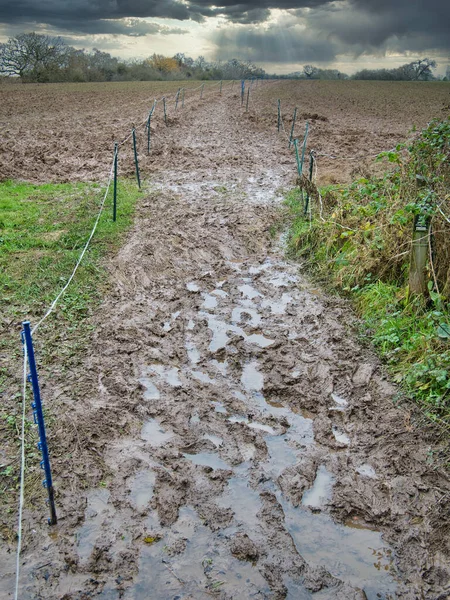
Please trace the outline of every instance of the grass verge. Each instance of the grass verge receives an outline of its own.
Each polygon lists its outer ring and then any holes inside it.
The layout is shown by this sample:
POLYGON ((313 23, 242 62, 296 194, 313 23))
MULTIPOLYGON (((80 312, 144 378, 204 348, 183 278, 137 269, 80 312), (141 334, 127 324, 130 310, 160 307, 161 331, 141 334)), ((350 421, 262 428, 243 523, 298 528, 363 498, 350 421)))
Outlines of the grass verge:
POLYGON ((327 285, 350 296, 363 322, 362 334, 371 341, 387 364, 394 379, 419 406, 429 419, 450 430, 450 312, 449 308, 450 280, 449 260, 450 252, 450 119, 441 123, 433 122, 410 147, 398 146, 396 150, 382 155, 396 167, 380 178, 361 179, 346 187, 335 187, 319 191, 309 188, 314 206, 312 220, 305 219, 302 191, 298 188, 291 191, 286 198, 290 221, 289 252, 304 261, 305 266, 327 285), (428 291, 427 295, 413 297, 409 294, 408 279, 413 224, 418 217, 428 221, 430 225, 428 266, 426 272, 428 291))
MULTIPOLYGON (((34 324, 41 318, 69 277, 92 230, 104 193, 104 186, 90 183, 49 184, 41 185, 7 181, 0 184, 0 291, 2 300, 0 350, 1 361, 0 372, 0 433, 6 441, 0 455, 0 501, 16 489, 19 466, 17 447, 19 443, 22 347, 20 340, 21 321, 29 320, 34 324)), ((117 222, 112 222, 112 187, 107 200, 95 234, 74 279, 55 310, 36 335, 35 343, 38 355, 39 367, 51 374, 71 368, 81 360, 88 341, 91 328, 87 319, 99 304, 107 289, 109 279, 101 260, 119 248, 133 220, 135 204, 141 194, 134 181, 120 181, 118 187, 118 207, 117 222)), ((38 467, 35 426, 27 419, 26 425, 27 441, 26 446, 27 460, 38 467)), ((28 485, 40 479, 40 470, 32 468, 28 485)))

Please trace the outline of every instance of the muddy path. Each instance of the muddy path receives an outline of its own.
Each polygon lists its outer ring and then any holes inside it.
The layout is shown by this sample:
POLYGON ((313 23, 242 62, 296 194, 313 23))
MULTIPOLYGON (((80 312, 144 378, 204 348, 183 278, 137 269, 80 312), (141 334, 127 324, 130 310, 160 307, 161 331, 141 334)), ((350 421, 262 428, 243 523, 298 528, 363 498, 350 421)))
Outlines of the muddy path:
MULTIPOLYGON (((114 290, 97 314, 91 352, 79 372, 66 373, 64 386, 55 373, 55 383, 42 381, 44 398, 53 398, 53 411, 60 415, 51 434, 54 477, 58 493, 59 525, 50 531, 43 522, 42 505, 27 514, 21 577, 21 598, 187 599, 232 598, 310 599, 447 598, 449 593, 449 520, 444 499, 449 490, 448 480, 429 466, 430 439, 410 424, 407 410, 395 406, 396 390, 387 380, 376 358, 358 343, 351 328, 353 317, 344 302, 328 297, 304 278, 297 264, 284 260, 280 241, 270 236, 282 187, 292 184, 293 161, 276 135, 259 128, 253 116, 230 117, 237 97, 214 104, 206 103, 166 130, 150 159, 143 160, 143 169, 154 174, 127 243, 109 265, 114 290)), ((13 597, 14 547, 2 555, 1 597, 13 597)))

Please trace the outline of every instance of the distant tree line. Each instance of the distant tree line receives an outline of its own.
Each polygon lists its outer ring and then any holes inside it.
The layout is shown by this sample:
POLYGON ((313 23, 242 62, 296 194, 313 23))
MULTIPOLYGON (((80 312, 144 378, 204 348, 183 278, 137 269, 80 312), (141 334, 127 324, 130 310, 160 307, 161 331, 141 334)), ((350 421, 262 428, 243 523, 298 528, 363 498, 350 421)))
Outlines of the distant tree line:
MULTIPOLYGON (((281 77, 299 79, 328 79, 335 80, 339 79, 368 80, 414 81, 428 81, 438 79, 434 76, 433 71, 437 65, 436 61, 428 58, 419 59, 396 68, 388 69, 363 69, 350 76, 338 70, 330 69, 324 69, 311 65, 305 65, 302 70, 281 77)), ((446 73, 444 80, 450 80, 450 65, 446 73)))
POLYGON ((61 38, 34 33, 21 34, 0 45, 0 74, 4 76, 18 77, 22 82, 74 82, 148 80, 183 80, 191 78, 200 80, 217 79, 236 79, 267 76, 265 71, 252 63, 233 59, 226 62, 208 62, 202 55, 196 59, 191 58, 182 53, 170 57, 154 54, 143 60, 121 60, 97 49, 91 51, 79 50, 64 43, 61 38))
MULTIPOLYGON (((436 62, 428 58, 420 59, 393 69, 364 69, 350 76, 335 69, 324 69, 311 65, 306 65, 299 71, 285 75, 269 75, 250 61, 233 60, 209 62, 202 56, 194 59, 181 52, 169 58, 155 53, 147 58, 139 60, 121 60, 97 49, 90 51, 76 49, 68 45, 59 37, 53 37, 32 32, 21 34, 0 45, 0 75, 18 78, 24 82, 81 82, 104 81, 149 80, 182 80, 189 79, 206 80, 262 78, 313 79, 342 80, 350 79, 407 81, 422 80, 428 81, 435 79, 433 71, 436 67, 436 62)), ((450 67, 447 67, 446 80, 450 80, 450 67)))

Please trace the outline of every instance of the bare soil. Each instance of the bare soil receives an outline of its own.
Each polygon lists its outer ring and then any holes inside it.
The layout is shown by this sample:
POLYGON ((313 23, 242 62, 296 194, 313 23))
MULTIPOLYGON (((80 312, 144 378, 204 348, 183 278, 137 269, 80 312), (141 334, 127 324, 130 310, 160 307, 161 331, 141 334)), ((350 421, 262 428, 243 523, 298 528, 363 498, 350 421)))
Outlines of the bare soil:
MULTIPOLYGON (((283 187, 291 185, 296 170, 283 138, 265 125, 258 108, 274 83, 255 91, 253 112, 243 114, 237 94, 206 100, 173 118, 166 129, 156 121, 154 152, 147 158, 139 137, 143 172, 152 174, 127 243, 108 264, 113 288, 95 317, 91 349, 79 370, 66 372, 58 364, 41 374, 42 394, 54 417, 49 434, 59 520, 57 527, 46 527, 42 500, 26 507, 20 597, 70 600, 90 598, 161 599, 246 598, 297 599, 444 599, 450 595, 449 479, 432 462, 437 445, 431 431, 418 428, 408 405, 399 405, 398 391, 389 381, 374 354, 358 342, 353 329, 354 318, 345 301, 329 297, 305 278, 298 265, 283 258, 282 241, 271 236, 283 187)), ((4 541, 0 554, 0 587, 2 598, 14 597, 15 543, 4 541)), ((133 167, 124 161, 124 171, 133 167)))

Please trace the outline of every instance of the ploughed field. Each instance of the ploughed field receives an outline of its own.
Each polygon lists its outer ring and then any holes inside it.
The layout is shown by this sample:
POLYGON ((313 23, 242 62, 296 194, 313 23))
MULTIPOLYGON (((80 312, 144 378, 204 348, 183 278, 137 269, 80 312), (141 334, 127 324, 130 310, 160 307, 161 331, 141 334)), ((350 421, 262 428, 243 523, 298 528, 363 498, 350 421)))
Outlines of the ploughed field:
MULTIPOLYGON (((88 353, 70 370, 56 358, 40 372, 43 397, 49 416, 49 438, 59 524, 48 529, 43 494, 36 488, 27 492, 20 588, 20 598, 230 599, 444 599, 450 594, 448 478, 430 463, 436 443, 433 431, 418 427, 412 407, 399 403, 398 391, 371 350, 360 345, 353 329, 354 316, 344 301, 330 297, 307 280, 298 264, 283 257, 283 242, 272 235, 283 193, 296 179, 295 159, 283 132, 277 134, 277 101, 280 97, 286 131, 295 105, 300 109, 296 135, 302 135, 306 118, 310 123, 309 149, 347 159, 318 157, 319 178, 324 182, 345 181, 356 171, 375 168, 366 157, 388 149, 439 115, 449 103, 450 86, 435 84, 312 82, 267 82, 251 89, 249 113, 241 105, 238 84, 219 87, 207 82, 201 102, 198 91, 186 93, 185 107, 175 113, 173 96, 167 102, 167 127, 158 103, 151 130, 152 150, 147 157, 143 122, 155 96, 175 93, 179 83, 12 86, 0 89, 2 130, 0 175, 37 181, 104 180, 109 172, 114 140, 123 139, 136 124, 144 194, 137 207, 135 222, 122 249, 105 264, 112 282, 102 305, 90 319, 92 327, 88 353)), ((0 552, 0 596, 14 597, 16 515, 14 509, 2 518, 3 541, 0 552)), ((133 175, 131 143, 128 139, 119 152, 121 175, 133 175)), ((16 380, 8 383, 5 403, 17 403, 21 366, 18 358, 16 380)), ((40 355, 45 353, 45 327, 35 336, 40 355)), ((18 450, 10 438, 2 451, 9 456, 18 450)))
MULTIPOLYGON (((155 98, 167 95, 167 112, 170 124, 181 118, 181 100, 176 114, 174 96, 181 85, 196 91, 185 91, 185 109, 195 113, 200 109, 200 82, 140 82, 36 85, 0 85, 0 180, 11 178, 37 182, 60 181, 94 181, 106 176, 114 144, 145 120, 155 98)), ((277 99, 281 100, 283 121, 289 134, 294 107, 299 107, 295 135, 303 135, 305 119, 310 122, 309 149, 338 158, 318 157, 319 176, 322 183, 336 183, 350 179, 350 175, 365 173, 375 155, 410 137, 413 128, 420 130, 433 118, 448 115, 450 103, 450 92, 447 83, 399 82, 335 82, 329 81, 270 82, 253 89, 250 98, 250 113, 255 128, 261 131, 273 129, 277 124, 277 99)), ((233 86, 224 82, 223 96, 237 96, 229 115, 230 120, 240 114, 239 105, 240 83, 236 81, 233 86)), ((203 103, 217 99, 219 92, 218 82, 205 82, 203 103)), ((147 161, 151 168, 162 168, 168 162, 158 159, 147 161)), ((154 122, 162 123, 163 109, 161 102, 157 107, 154 122)), ((169 156, 174 157, 183 150, 175 143, 169 156)), ((193 163, 204 156, 198 151, 192 158, 193 163)), ((128 145, 125 149, 131 163, 131 150, 128 145)), ((197 127, 204 127, 199 119, 197 127)))

